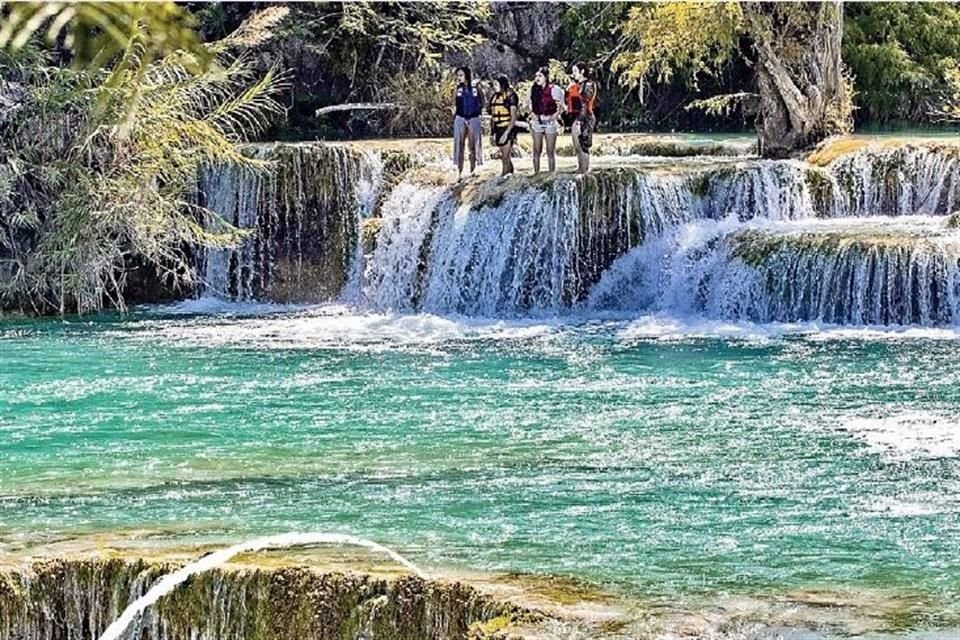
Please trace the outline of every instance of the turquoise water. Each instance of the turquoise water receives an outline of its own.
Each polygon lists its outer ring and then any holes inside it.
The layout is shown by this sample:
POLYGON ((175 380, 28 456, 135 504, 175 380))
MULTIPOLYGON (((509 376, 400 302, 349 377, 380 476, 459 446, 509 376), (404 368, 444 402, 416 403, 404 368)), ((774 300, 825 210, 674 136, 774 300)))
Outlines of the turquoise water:
POLYGON ((781 593, 793 589, 860 589, 913 597, 924 603, 921 624, 956 625, 960 615, 960 334, 953 330, 876 331, 795 326, 732 325, 661 318, 486 322, 422 316, 352 315, 348 309, 329 307, 250 316, 182 314, 175 309, 140 311, 125 319, 107 317, 67 321, 4 321, 0 326, 0 544, 100 533, 160 532, 172 542, 210 535, 228 540, 289 531, 333 531, 364 536, 392 546, 421 566, 566 575, 649 598, 781 593))

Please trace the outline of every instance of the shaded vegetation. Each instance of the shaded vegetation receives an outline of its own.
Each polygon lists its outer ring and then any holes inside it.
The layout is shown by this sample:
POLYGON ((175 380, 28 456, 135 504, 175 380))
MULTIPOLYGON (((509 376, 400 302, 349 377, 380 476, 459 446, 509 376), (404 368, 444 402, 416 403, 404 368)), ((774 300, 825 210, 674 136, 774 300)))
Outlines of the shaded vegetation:
POLYGON ((258 75, 242 48, 262 41, 286 11, 278 8, 253 17, 231 36, 203 47, 210 64, 198 68, 199 56, 189 49, 175 49, 154 60, 150 44, 158 39, 149 20, 134 20, 126 46, 104 67, 70 69, 50 64, 48 54, 31 42, 2 55, 0 73, 6 85, 19 87, 20 96, 15 108, 0 125, 0 301, 4 306, 39 312, 85 312, 107 305, 123 308, 126 279, 130 268, 149 267, 172 287, 189 284, 194 276, 190 251, 199 246, 230 246, 243 234, 192 201, 198 167, 206 163, 234 163, 258 170, 261 165, 241 154, 234 144, 262 132, 283 109, 275 98, 285 83, 276 70, 258 75))
MULTIPOLYGON (((193 196, 197 171, 205 163, 230 163, 261 172, 265 163, 239 153, 234 144, 256 138, 370 137, 449 134, 452 103, 452 61, 487 56, 482 67, 489 70, 513 60, 511 76, 525 99, 534 68, 549 63, 555 84, 568 83, 564 68, 574 60, 588 64, 601 89, 597 108, 601 130, 734 130, 757 124, 764 153, 781 156, 847 127, 852 110, 859 124, 918 124, 960 122, 960 8, 954 3, 883 3, 846 5, 842 23, 844 75, 840 67, 838 17, 828 5, 800 3, 563 3, 530 13, 513 4, 431 2, 219 3, 0 3, 0 307, 39 312, 89 311, 107 305, 123 308, 128 280, 173 290, 195 282, 193 253, 204 247, 234 246, 245 234, 201 206, 193 196), (316 117, 317 108, 356 102, 391 103, 390 109, 360 112, 348 109, 316 117), (543 21, 560 28, 546 34, 543 21), (512 11, 528 18, 503 19, 512 11)), ((680 153, 655 141, 637 152, 680 153)))
POLYGON ((858 123, 892 123, 923 122, 936 118, 960 87, 960 4, 947 2, 913 3, 879 2, 877 3, 848 3, 844 31, 843 57, 855 79, 858 123))

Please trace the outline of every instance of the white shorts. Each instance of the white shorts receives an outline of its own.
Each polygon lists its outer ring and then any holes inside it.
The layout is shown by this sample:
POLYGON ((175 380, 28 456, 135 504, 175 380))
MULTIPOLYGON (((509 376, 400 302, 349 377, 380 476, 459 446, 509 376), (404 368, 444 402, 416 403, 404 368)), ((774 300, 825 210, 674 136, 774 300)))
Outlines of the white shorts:
POLYGON ((538 118, 534 117, 531 121, 530 126, 532 133, 545 134, 550 134, 554 135, 558 134, 559 129, 557 120, 554 118, 541 122, 538 118))

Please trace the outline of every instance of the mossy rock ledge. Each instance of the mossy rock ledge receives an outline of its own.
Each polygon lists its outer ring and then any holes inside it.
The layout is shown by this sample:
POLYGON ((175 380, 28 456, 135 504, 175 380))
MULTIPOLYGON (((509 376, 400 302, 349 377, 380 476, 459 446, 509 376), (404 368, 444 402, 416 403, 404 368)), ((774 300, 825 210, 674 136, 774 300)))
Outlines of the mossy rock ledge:
MULTIPOLYGON (((132 625, 125 638, 152 640, 300 639, 345 640, 432 640, 511 638, 512 622, 533 621, 539 614, 498 600, 464 583, 426 580, 413 576, 382 578, 363 574, 323 572, 302 566, 274 568, 223 568, 197 574, 146 611, 139 622, 132 625)), ((0 569, 0 640, 85 639, 95 640, 133 599, 140 596, 162 575, 176 568, 175 564, 113 559, 79 560, 42 560, 24 568, 0 569)))

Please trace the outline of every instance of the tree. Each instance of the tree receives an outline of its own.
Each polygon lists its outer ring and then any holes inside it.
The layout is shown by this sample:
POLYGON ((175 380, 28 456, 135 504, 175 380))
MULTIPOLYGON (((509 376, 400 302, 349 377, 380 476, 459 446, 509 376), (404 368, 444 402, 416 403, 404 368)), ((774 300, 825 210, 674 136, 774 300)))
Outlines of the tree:
POLYGON ((365 0, 353 2, 306 3, 293 5, 291 18, 278 33, 283 39, 283 46, 275 49, 284 66, 303 70, 294 87, 296 109, 312 120, 318 108, 337 107, 320 112, 339 115, 338 130, 348 129, 351 123, 347 105, 362 104, 364 117, 377 117, 378 111, 369 109, 372 103, 396 105, 400 109, 388 112, 380 131, 406 123, 411 125, 410 130, 423 131, 431 129, 432 115, 424 114, 421 122, 412 121, 422 110, 418 104, 422 96, 435 95, 445 82, 441 69, 442 56, 448 51, 467 52, 484 39, 476 27, 491 16, 488 2, 447 2, 443 0, 420 2, 373 2, 365 0))
POLYGON ((195 72, 197 57, 191 49, 174 49, 156 57, 146 52, 157 36, 149 31, 164 26, 136 20, 129 30, 126 46, 107 62, 108 69, 70 69, 44 63, 46 52, 33 40, 22 45, 15 55, 37 54, 33 64, 15 66, 9 49, 0 59, 0 79, 16 74, 25 93, 16 111, 0 127, 0 306, 41 312, 84 312, 110 305, 123 309, 126 280, 132 267, 145 264, 160 272, 174 287, 193 280, 192 249, 204 246, 231 246, 244 235, 213 212, 196 205, 191 197, 201 165, 232 162, 259 171, 264 165, 241 154, 235 144, 257 134, 284 109, 275 99, 285 82, 275 70, 258 77, 243 50, 269 36, 269 31, 287 12, 275 7, 252 17, 231 36, 203 47, 211 63, 200 73, 195 72))
POLYGON ((856 80, 857 120, 883 123, 930 120, 931 113, 937 119, 954 90, 953 78, 960 67, 960 4, 947 2, 912 3, 900 2, 877 2, 873 3, 854 3, 848 6, 844 26, 843 58, 856 80))
POLYGON ((679 70, 687 70, 693 84, 702 74, 714 74, 740 50, 741 39, 745 39, 753 52, 757 92, 741 92, 720 100, 701 101, 700 105, 715 110, 729 107, 732 101, 758 101, 757 127, 761 154, 777 158, 813 144, 827 136, 850 130, 850 88, 844 77, 840 54, 842 34, 842 6, 838 3, 747 3, 710 1, 693 3, 673 2, 634 6, 630 9, 612 66, 627 86, 640 86, 648 76, 667 81, 679 70))
POLYGON ((96 69, 107 65, 118 58, 128 47, 132 39, 136 39, 141 49, 139 58, 144 65, 175 50, 190 51, 194 58, 191 64, 205 63, 210 60, 210 53, 202 45, 194 29, 195 21, 192 15, 184 11, 173 2, 4 2, 0 0, 0 14, 3 18, 3 25, 0 29, 0 50, 15 52, 27 45, 37 36, 42 36, 48 45, 53 45, 63 38, 64 45, 73 55, 75 68, 86 67, 96 69))
POLYGON ((938 108, 934 109, 931 115, 937 120, 947 122, 956 123, 960 123, 960 67, 948 73, 946 77, 946 81, 949 88, 945 93, 942 103, 938 108))

